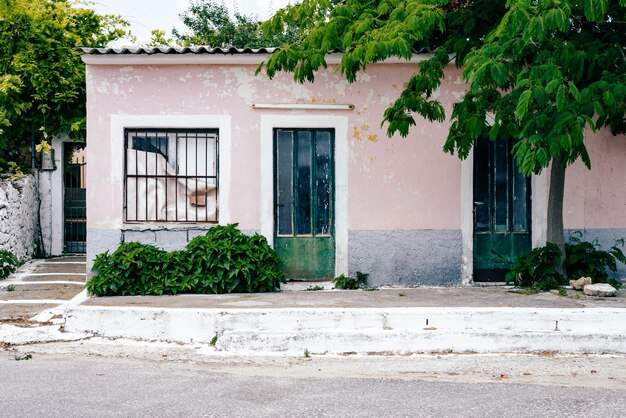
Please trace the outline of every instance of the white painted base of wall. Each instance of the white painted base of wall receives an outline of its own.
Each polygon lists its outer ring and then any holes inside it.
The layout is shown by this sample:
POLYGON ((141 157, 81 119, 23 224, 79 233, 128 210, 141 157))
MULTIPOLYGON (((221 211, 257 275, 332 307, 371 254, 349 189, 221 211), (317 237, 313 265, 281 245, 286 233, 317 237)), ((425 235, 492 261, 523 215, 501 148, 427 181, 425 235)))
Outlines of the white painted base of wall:
POLYGON ((208 343, 217 335, 217 349, 230 353, 267 352, 301 353, 306 349, 312 353, 393 353, 465 352, 486 353, 509 352, 626 353, 626 308, 555 309, 543 308, 316 308, 294 309, 205 309, 105 307, 79 305, 71 307, 65 313, 65 329, 70 332, 87 332, 110 338, 126 338, 140 340, 191 343, 208 343))
POLYGON ((64 216, 63 212, 64 188, 63 172, 64 150, 63 143, 71 141, 67 136, 60 136, 52 139, 52 147, 54 151, 55 169, 50 171, 45 171, 39 170, 37 174, 39 183, 40 214, 39 212, 42 235, 42 250, 45 256, 59 256, 63 254, 64 248, 64 216))

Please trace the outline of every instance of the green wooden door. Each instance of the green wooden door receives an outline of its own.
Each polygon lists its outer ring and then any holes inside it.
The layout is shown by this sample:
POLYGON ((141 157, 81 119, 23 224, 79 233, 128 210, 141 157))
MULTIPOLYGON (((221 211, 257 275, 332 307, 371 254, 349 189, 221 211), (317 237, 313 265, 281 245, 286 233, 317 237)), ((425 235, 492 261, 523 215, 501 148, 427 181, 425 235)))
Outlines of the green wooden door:
POLYGON ((476 143, 474 149, 474 281, 503 281, 505 274, 517 256, 527 253, 531 249, 530 179, 520 174, 511 154, 513 141, 499 140, 494 142, 482 137, 476 143))
POLYGON ((283 261, 287 278, 294 280, 321 280, 334 277, 335 267, 334 212, 334 131, 330 129, 275 129, 274 134, 275 212, 275 249, 283 261))

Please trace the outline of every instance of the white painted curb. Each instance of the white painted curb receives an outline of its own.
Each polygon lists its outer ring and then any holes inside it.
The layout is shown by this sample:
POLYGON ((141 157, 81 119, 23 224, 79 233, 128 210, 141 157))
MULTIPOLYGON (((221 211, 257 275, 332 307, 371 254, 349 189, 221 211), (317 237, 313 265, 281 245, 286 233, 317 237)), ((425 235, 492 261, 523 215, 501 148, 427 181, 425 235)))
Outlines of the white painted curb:
POLYGON ((230 352, 301 352, 306 348, 312 353, 380 353, 463 352, 489 353, 498 352, 532 352, 553 351, 567 353, 626 353, 626 308, 553 309, 549 308, 304 308, 252 309, 214 309, 107 307, 75 305, 67 308, 65 315, 65 330, 72 332, 87 332, 110 338, 126 338, 139 340, 208 343, 217 335, 217 349, 230 352))

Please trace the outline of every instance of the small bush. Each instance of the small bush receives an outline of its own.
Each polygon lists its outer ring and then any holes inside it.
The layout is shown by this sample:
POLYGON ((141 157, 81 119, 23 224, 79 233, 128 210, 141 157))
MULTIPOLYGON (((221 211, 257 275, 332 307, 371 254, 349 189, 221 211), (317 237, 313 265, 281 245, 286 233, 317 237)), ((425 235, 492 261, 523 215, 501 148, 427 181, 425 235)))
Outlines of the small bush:
POLYGON ((570 236, 570 242, 565 245, 566 256, 565 263, 567 274, 570 279, 577 279, 581 277, 591 277, 594 283, 608 283, 617 288, 621 287, 622 283, 614 278, 610 277, 609 271, 616 273, 618 262, 626 263, 626 258, 619 246, 623 247, 625 243, 623 239, 617 241, 608 251, 602 250, 596 239, 592 242, 585 242, 580 239, 580 234, 570 236))
POLYGON ((133 242, 129 242, 121 245, 112 255, 107 252, 97 255, 92 269, 98 273, 87 284, 87 288, 90 293, 99 296, 122 295, 150 295, 175 294, 175 286, 167 286, 166 283, 172 284, 172 273, 168 270, 174 253, 168 253, 150 245, 133 242))
POLYGON ((92 269, 97 273, 86 285, 90 294, 98 296, 123 295, 156 295, 186 293, 211 293, 216 294, 236 292, 245 293, 274 291, 285 278, 284 272, 280 271, 281 261, 264 237, 259 235, 248 236, 240 232, 235 225, 217 226, 210 229, 205 236, 195 237, 183 251, 165 252, 151 245, 132 242, 123 244, 112 254, 106 252, 97 256, 92 269))
POLYGON ((571 235, 570 242, 565 245, 566 255, 564 262, 567 277, 558 272, 558 268, 562 255, 560 250, 556 244, 550 243, 543 247, 533 249, 528 255, 520 256, 507 274, 506 279, 507 284, 513 284, 518 287, 533 288, 539 290, 546 290, 555 289, 567 284, 568 279, 578 279, 582 277, 591 277, 594 283, 608 283, 618 289, 622 286, 621 282, 610 276, 609 271, 615 273, 617 269, 617 262, 626 263, 626 257, 619 246, 624 246, 624 240, 618 240, 615 245, 606 251, 601 249, 597 241, 589 242, 583 241, 576 235, 571 235))
POLYGON ((240 232, 234 224, 226 226, 211 228, 205 236, 196 237, 189 243, 185 252, 186 264, 191 267, 190 278, 198 293, 227 293, 236 292, 241 293, 270 292, 275 290, 281 282, 285 282, 285 274, 280 269, 282 263, 276 253, 269 245, 264 237, 258 234, 248 236, 240 232))
POLYGON ((508 285, 512 283, 518 287, 525 287, 534 288, 538 290, 547 290, 554 289, 566 284, 566 279, 558 270, 562 254, 557 244, 547 242, 546 246, 533 249, 529 254, 518 257, 513 266, 506 275, 505 279, 508 285))
POLYGON ((338 277, 333 280, 336 289, 351 290, 355 290, 367 286, 367 282, 368 274, 356 272, 356 279, 342 275, 338 277))
POLYGON ((5 250, 0 250, 0 280, 5 279, 11 274, 16 271, 21 264, 17 258, 12 252, 5 250))

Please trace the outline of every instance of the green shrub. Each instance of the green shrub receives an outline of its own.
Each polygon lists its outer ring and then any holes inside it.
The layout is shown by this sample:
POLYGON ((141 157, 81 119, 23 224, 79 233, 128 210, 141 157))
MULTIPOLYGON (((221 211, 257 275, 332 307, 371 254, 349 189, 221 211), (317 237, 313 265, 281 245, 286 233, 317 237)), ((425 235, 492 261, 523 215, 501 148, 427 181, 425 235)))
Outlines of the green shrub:
POLYGON ((196 237, 186 246, 185 263, 190 266, 189 279, 194 286, 196 293, 229 293, 234 292, 241 293, 270 292, 275 290, 281 282, 285 282, 285 274, 280 269, 282 263, 276 253, 269 245, 264 237, 258 234, 248 236, 239 231, 235 225, 211 228, 205 236, 196 237))
POLYGON ((166 286, 166 283, 171 282, 169 268, 172 255, 153 246, 134 242, 129 242, 121 245, 112 255, 107 252, 97 255, 92 269, 98 273, 87 284, 87 288, 90 293, 99 296, 122 295, 160 295, 168 293, 167 290, 174 288, 166 286))
POLYGON ((368 274, 356 272, 356 279, 343 275, 336 277, 333 281, 336 289, 351 290, 355 290, 367 286, 367 282, 368 274))
POLYGON ((589 242, 583 241, 576 235, 571 235, 570 242, 565 245, 566 255, 564 262, 567 277, 560 273, 558 269, 562 255, 560 250, 556 244, 550 243, 543 247, 535 248, 527 255, 518 257, 513 266, 507 274, 505 279, 508 285, 512 283, 516 286, 545 290, 555 289, 566 284, 568 279, 578 279, 582 277, 591 277, 594 283, 608 283, 617 288, 621 287, 622 283, 614 278, 610 277, 609 271, 615 273, 617 269, 617 262, 626 263, 626 257, 618 246, 624 246, 624 240, 618 240, 615 245, 607 251, 601 249, 597 241, 589 242))
POLYGON ((624 239, 618 240, 611 248, 606 251, 601 249, 597 241, 588 242, 580 240, 580 233, 574 235, 570 236, 570 242, 565 245, 566 257, 565 262, 565 266, 567 274, 570 279, 577 279, 581 277, 591 277, 594 283, 608 283, 617 288, 623 286, 621 282, 610 276, 609 271, 616 273, 618 262, 626 263, 626 258, 619 246, 624 247, 624 239))
POLYGON ((112 254, 106 252, 97 256, 92 269, 97 273, 86 285, 90 294, 98 296, 121 295, 156 295, 186 293, 212 293, 216 294, 236 292, 245 293, 274 291, 285 278, 284 272, 280 271, 281 261, 264 237, 259 235, 248 236, 240 232, 234 225, 212 227, 205 235, 194 238, 187 246, 185 250, 169 252, 162 251, 154 246, 132 242, 123 244, 112 254))
POLYGON ((512 283, 518 287, 527 287, 534 288, 538 290, 547 290, 554 289, 566 284, 566 279, 558 270, 562 254, 557 244, 547 242, 546 246, 533 249, 529 254, 518 257, 513 266, 506 275, 505 279, 508 285, 512 283))
POLYGON ((12 252, 5 250, 0 250, 0 280, 5 279, 11 274, 16 271, 16 270, 21 264, 17 258, 12 252))

